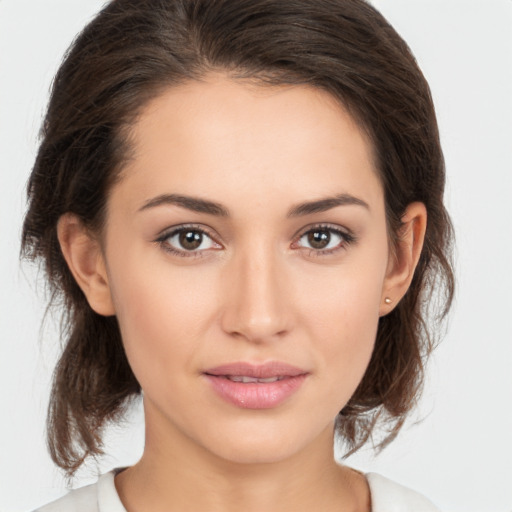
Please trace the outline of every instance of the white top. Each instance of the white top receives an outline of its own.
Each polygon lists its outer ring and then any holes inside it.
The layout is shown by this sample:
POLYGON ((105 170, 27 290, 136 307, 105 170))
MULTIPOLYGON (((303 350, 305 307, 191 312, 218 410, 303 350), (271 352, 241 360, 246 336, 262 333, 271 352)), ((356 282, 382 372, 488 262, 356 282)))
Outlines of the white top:
MULTIPOLYGON (((101 476, 96 484, 89 485, 72 491, 56 501, 38 509, 33 512, 127 512, 122 503, 116 490, 114 483, 115 470, 101 476)), ((372 504, 372 512, 440 512, 437 508, 427 499, 419 493, 400 485, 376 473, 367 473, 366 477, 369 484, 372 504)))

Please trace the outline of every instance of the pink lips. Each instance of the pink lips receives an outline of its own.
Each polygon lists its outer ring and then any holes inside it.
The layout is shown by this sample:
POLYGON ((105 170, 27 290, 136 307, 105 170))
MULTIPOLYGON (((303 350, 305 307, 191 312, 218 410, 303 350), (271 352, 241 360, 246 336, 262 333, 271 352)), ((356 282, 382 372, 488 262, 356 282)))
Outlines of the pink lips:
POLYGON ((225 400, 241 408, 254 409, 267 409, 276 407, 282 403, 299 389, 308 374, 305 370, 281 362, 271 362, 261 365, 239 362, 209 369, 203 373, 216 392, 225 400))

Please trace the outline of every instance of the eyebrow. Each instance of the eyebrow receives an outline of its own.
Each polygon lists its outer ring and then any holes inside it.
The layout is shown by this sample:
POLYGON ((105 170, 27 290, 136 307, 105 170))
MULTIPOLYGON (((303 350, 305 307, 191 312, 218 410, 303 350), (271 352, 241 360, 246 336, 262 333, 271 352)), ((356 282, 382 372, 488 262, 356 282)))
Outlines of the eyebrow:
POLYGON ((143 206, 138 211, 142 211, 162 205, 175 205, 195 212, 204 213, 216 216, 225 217, 229 217, 229 212, 226 208, 219 204, 208 200, 187 196, 175 194, 162 194, 145 202, 143 206))
POLYGON ((292 207, 288 212, 287 217, 298 217, 327 211, 336 207, 341 206, 354 205, 363 207, 370 210, 369 205, 363 200, 348 194, 338 194, 338 195, 317 200, 301 203, 292 207))
MULTIPOLYGON (((162 194, 151 199, 145 202, 139 211, 142 211, 164 205, 175 205, 193 211, 221 217, 230 217, 229 210, 220 204, 212 201, 194 197, 175 194, 162 194)), ((355 205, 370 209, 369 205, 363 200, 348 194, 340 194, 335 196, 301 203, 294 206, 287 213, 288 218, 304 216, 316 213, 324 212, 339 206, 355 205)))

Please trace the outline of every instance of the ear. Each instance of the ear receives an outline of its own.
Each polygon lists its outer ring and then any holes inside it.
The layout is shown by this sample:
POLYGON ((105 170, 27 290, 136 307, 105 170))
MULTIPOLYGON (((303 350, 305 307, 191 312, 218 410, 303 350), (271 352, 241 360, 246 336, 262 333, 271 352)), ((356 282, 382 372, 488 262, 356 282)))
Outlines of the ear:
POLYGON ((423 245, 425 235, 427 220, 427 213, 425 205, 419 202, 414 202, 409 205, 401 219, 402 224, 398 234, 398 240, 394 249, 390 251, 390 255, 382 292, 380 312, 381 317, 392 311, 407 291, 413 278, 416 267, 418 263, 423 245))
POLYGON ((61 249, 68 266, 74 278, 86 297, 91 308, 97 313, 104 316, 110 316, 115 314, 103 255, 99 241, 90 232, 76 215, 68 213, 60 217, 57 227, 57 234, 61 249))

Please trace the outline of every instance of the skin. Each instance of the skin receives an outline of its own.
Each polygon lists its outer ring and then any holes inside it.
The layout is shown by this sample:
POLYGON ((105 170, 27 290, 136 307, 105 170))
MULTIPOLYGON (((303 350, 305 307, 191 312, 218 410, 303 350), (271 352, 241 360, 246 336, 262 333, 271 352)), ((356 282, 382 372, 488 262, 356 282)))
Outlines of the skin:
POLYGON ((146 443, 142 460, 116 477, 116 486, 127 511, 223 511, 322 510, 370 511, 370 499, 365 477, 333 461, 333 430, 335 417, 352 395, 366 370, 373 348, 379 317, 389 312, 407 290, 421 249, 426 221, 425 206, 415 202, 405 211, 401 243, 391 251, 386 226, 383 189, 375 169, 370 143, 347 112, 325 92, 305 87, 263 87, 232 80, 222 75, 211 75, 205 80, 169 89, 147 105, 130 133, 135 155, 110 193, 105 231, 98 238, 91 235, 72 214, 61 217, 58 236, 68 264, 93 309, 103 315, 117 314, 129 362, 143 389, 146 420, 146 443), (257 364, 279 360, 303 369, 308 374, 298 391, 277 407, 259 410, 241 408, 223 400, 204 377, 205 369, 237 361, 257 364), (193 211, 183 205, 160 200, 165 193, 217 202, 229 215, 193 211), (322 211, 289 215, 298 204, 341 196, 355 199, 322 211), (205 232, 198 250, 184 249, 173 229, 184 226, 205 232), (315 230, 330 240, 327 250, 312 245, 310 235, 315 230))

